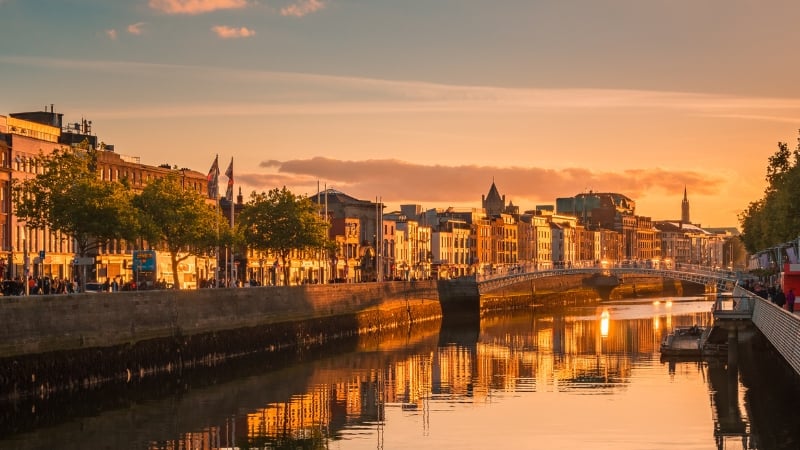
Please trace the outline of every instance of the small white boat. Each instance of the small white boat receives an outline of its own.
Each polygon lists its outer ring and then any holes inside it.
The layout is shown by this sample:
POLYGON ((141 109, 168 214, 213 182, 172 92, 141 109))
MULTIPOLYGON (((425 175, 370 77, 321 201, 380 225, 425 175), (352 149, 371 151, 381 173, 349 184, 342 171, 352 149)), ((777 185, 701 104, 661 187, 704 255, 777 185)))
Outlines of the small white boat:
POLYGON ((708 330, 703 327, 695 326, 688 327, 676 327, 673 332, 664 337, 660 346, 660 350, 663 355, 676 356, 701 356, 703 353, 703 345, 708 334, 708 330))

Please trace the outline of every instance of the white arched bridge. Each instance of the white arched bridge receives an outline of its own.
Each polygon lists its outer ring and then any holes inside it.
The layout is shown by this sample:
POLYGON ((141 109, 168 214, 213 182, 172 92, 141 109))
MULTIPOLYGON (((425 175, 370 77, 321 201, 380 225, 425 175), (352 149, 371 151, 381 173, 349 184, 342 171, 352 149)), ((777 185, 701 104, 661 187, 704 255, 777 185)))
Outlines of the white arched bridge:
POLYGON ((608 286, 618 285, 613 281, 621 279, 626 275, 640 275, 667 278, 691 282, 706 286, 715 286, 718 292, 731 291, 736 285, 739 278, 736 272, 708 268, 704 266, 690 265, 683 265, 667 268, 655 268, 644 265, 638 266, 595 266, 573 267, 542 270, 533 270, 525 266, 515 266, 500 273, 475 275, 478 291, 481 294, 526 281, 559 276, 586 274, 606 277, 608 286))

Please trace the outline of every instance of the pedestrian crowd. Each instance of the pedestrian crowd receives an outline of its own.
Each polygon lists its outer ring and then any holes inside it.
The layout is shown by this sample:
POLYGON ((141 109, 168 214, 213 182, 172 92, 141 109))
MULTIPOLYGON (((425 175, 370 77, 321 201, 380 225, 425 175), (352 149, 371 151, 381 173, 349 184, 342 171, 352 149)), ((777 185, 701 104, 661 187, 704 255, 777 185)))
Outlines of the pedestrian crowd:
POLYGON ((795 307, 796 295, 792 287, 785 291, 779 284, 771 284, 768 286, 760 281, 749 281, 744 284, 744 288, 788 311, 794 313, 795 307))

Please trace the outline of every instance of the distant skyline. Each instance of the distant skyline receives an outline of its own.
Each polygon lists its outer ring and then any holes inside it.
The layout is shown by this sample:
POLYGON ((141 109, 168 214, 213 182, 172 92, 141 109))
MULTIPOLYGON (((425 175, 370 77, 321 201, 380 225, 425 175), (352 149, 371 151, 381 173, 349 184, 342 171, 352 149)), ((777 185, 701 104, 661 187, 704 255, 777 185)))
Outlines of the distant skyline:
POLYGON ((543 1, 407 0, 402 2, 333 0, 0 0, 0 71, 3 80, 0 114, 41 110, 53 103, 66 122, 93 120, 93 131, 120 154, 140 157, 143 163, 176 165, 206 173, 217 153, 224 168, 233 156, 237 191, 266 190, 284 185, 296 193, 314 194, 319 184, 368 200, 380 197, 393 210, 403 203, 417 203, 426 207, 477 207, 494 179, 500 193, 524 210, 583 192, 620 192, 636 201, 637 213, 657 220, 680 219, 684 186, 688 191, 692 221, 707 227, 739 226, 737 215, 764 194, 766 162, 781 140, 794 149, 800 126, 800 63, 794 58, 800 2, 781 0, 765 4, 742 0, 672 1, 608 0, 543 1))

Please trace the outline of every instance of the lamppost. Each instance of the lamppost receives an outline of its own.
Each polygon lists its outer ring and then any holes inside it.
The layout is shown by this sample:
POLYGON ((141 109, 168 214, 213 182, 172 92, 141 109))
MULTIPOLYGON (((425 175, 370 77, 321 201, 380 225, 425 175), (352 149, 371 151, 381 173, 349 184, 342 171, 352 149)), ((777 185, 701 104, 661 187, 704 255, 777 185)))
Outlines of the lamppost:
POLYGON ((28 274, 29 269, 28 252, 26 233, 25 226, 21 230, 22 237, 23 251, 23 273, 24 291, 26 296, 30 295, 29 289, 30 289, 29 285, 28 274))
MULTIPOLYGON (((733 242, 732 238, 729 238, 727 242, 728 250, 728 259, 729 263, 728 266, 729 270, 733 270, 734 263, 733 248, 733 242)), ((724 259, 724 254, 723 257, 724 259)))

